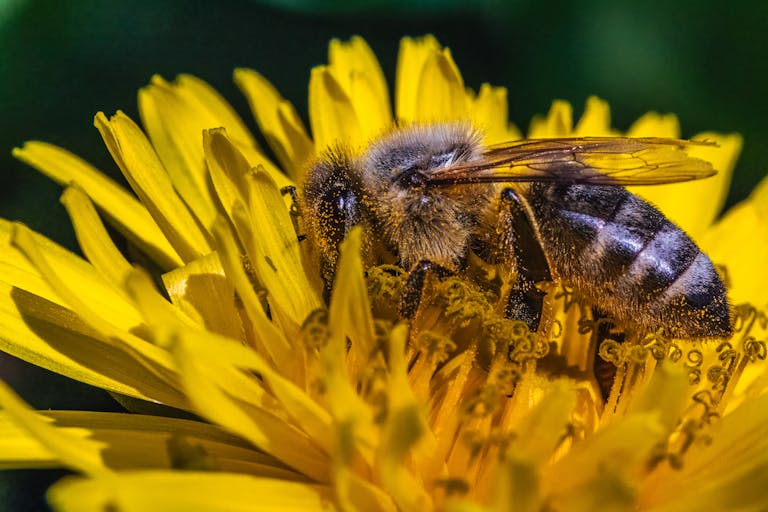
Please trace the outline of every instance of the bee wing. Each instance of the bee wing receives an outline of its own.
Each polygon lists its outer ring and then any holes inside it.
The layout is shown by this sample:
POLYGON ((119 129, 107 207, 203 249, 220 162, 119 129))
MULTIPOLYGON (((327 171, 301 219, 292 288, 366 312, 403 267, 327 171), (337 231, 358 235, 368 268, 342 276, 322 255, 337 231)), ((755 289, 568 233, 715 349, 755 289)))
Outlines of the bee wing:
POLYGON ((716 174, 710 163, 688 155, 686 149, 698 146, 715 146, 715 143, 661 138, 587 137, 578 138, 536 139, 517 141, 488 148, 479 160, 465 162, 433 171, 428 182, 432 186, 445 186, 464 183, 501 182, 561 182, 606 185, 648 185, 681 182, 705 178, 716 174))

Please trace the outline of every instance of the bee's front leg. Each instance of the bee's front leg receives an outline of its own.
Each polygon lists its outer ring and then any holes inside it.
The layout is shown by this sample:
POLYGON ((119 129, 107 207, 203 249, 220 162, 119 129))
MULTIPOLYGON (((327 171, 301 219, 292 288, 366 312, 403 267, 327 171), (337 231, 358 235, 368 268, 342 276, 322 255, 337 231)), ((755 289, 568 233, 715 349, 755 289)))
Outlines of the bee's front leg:
POLYGON ((533 221, 523 200, 512 188, 506 188, 501 192, 499 219, 497 229, 504 258, 508 264, 516 269, 516 280, 512 285, 505 309, 505 317, 524 321, 532 332, 538 329, 542 313, 545 293, 536 287, 536 283, 543 281, 552 281, 551 273, 545 253, 537 236, 533 221))
POLYGON ((422 260, 413 267, 409 273, 403 289, 400 310, 401 316, 406 319, 412 319, 415 315, 418 309, 421 299, 426 277, 428 272, 434 272, 437 276, 442 278, 454 274, 450 270, 440 265, 427 260, 422 260))
POLYGON ((291 220, 299 242, 304 241, 307 237, 303 234, 299 234, 299 226, 298 219, 301 215, 296 187, 291 185, 280 188, 281 196, 290 195, 292 203, 289 212, 291 216, 291 220))

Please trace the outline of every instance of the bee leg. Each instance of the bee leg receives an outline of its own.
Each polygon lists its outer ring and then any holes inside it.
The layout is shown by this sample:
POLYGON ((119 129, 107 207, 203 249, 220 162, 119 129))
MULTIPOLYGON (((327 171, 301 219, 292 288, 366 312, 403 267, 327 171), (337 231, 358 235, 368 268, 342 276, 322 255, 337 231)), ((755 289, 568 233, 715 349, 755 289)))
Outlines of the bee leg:
POLYGON ((594 372, 603 399, 607 402, 617 371, 617 367, 612 363, 603 359, 599 354, 600 345, 607 339, 611 339, 621 343, 625 341, 625 333, 621 332, 615 331, 616 327, 606 314, 602 312, 596 307, 592 307, 592 315, 597 327, 594 360, 594 372))
POLYGON ((421 301, 424 286, 427 273, 431 271, 440 277, 446 277, 452 274, 451 271, 435 263, 425 260, 421 260, 409 273, 403 289, 400 313, 403 318, 410 319, 414 317, 421 301))
POLYGON ((295 186, 291 185, 280 188, 281 195, 290 195, 292 202, 290 209, 290 214, 293 216, 300 216, 299 206, 297 192, 295 186))
POLYGON ((530 331, 534 332, 538 329, 541 318, 545 293, 537 289, 531 281, 519 278, 514 288, 510 291, 505 309, 505 318, 524 321, 528 326, 530 331))
MULTIPOLYGON (((301 216, 296 188, 296 187, 291 185, 280 188, 281 195, 290 195, 292 201, 289 213, 291 216, 294 230, 298 233, 298 223, 297 218, 301 216)), ((301 242, 306 239, 306 235, 303 234, 297 234, 298 241, 301 242)))
POLYGON ((512 261, 517 271, 517 278, 510 292, 505 309, 505 317, 524 321, 532 332, 538 329, 541 318, 545 293, 536 287, 536 282, 551 281, 551 274, 545 253, 538 240, 532 221, 522 200, 512 188, 505 188, 501 194, 501 211, 499 217, 499 234, 501 235, 502 245, 507 247, 512 255, 512 261))
POLYGON ((335 269, 336 265, 334 261, 330 261, 328 258, 322 257, 320 259, 320 270, 323 281, 323 299, 326 305, 330 304, 331 294, 332 296, 333 278, 335 275, 335 269))

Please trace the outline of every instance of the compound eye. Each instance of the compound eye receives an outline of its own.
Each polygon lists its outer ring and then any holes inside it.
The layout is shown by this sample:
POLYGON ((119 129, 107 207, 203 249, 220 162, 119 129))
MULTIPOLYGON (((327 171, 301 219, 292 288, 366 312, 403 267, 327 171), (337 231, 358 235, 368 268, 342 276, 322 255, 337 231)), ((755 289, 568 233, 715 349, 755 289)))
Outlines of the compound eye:
POLYGON ((343 184, 335 183, 323 194, 320 200, 319 208, 326 217, 333 218, 343 217, 343 213, 345 209, 345 205, 349 192, 343 184))
POLYGON ((319 216, 322 220, 319 230, 323 232, 324 238, 330 241, 335 245, 341 242, 348 231, 352 226, 358 222, 358 211, 356 198, 346 184, 339 182, 332 185, 321 198, 318 204, 318 210, 319 216))
POLYGON ((426 185, 427 179, 426 175, 415 168, 410 168, 401 172, 396 179, 396 183, 402 188, 406 189, 423 187, 426 185))

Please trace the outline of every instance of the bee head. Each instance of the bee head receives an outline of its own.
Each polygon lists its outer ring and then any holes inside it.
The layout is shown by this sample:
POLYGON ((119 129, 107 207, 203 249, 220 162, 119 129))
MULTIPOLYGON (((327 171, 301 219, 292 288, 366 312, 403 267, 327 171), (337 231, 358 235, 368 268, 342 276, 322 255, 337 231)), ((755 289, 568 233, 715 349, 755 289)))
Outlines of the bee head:
POLYGON ((430 175, 434 170, 478 158, 482 150, 480 134, 467 123, 455 122, 454 123, 416 124, 394 131, 370 145, 361 157, 360 164, 363 180, 370 180, 369 185, 385 183, 400 190, 422 189, 426 186, 430 175))

